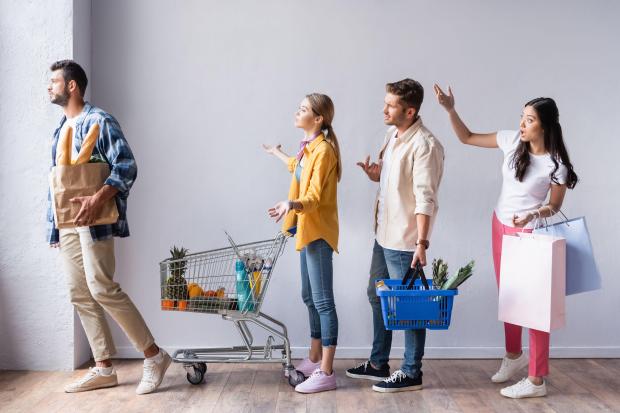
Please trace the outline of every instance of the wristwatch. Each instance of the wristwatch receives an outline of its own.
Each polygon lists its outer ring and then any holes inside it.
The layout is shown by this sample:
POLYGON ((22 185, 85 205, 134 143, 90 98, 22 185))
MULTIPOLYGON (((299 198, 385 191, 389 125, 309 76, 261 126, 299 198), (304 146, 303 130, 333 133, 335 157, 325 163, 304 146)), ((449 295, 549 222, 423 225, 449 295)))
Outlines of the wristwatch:
POLYGON ((421 245, 422 245, 427 249, 429 248, 430 244, 429 240, 417 240, 415 244, 416 246, 421 245))

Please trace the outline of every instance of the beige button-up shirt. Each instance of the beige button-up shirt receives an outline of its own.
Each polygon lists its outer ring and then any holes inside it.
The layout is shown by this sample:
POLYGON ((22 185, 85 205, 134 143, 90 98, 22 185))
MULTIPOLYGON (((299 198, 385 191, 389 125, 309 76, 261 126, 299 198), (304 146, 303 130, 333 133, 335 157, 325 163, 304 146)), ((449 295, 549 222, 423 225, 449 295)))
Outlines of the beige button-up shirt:
MULTIPOLYGON (((384 191, 382 219, 378 220, 377 213, 380 189, 377 192, 374 213, 376 240, 384 248, 404 251, 413 251, 418 237, 416 214, 424 214, 431 217, 429 232, 429 238, 438 209, 437 195, 443 173, 444 157, 444 149, 439 141, 423 124, 420 117, 403 135, 396 138, 386 176, 386 182, 379 182, 384 191)), ((395 127, 390 127, 387 132, 378 159, 382 159, 389 140, 393 138, 395 131, 395 127)))

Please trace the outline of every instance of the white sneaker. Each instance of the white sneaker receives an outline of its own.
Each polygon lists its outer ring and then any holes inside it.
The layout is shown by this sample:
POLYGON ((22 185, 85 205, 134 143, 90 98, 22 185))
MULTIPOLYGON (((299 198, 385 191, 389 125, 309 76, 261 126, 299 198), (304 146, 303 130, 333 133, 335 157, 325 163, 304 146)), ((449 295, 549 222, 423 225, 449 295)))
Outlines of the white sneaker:
POLYGON ((509 380, 520 370, 525 367, 529 365, 529 358, 524 351, 517 359, 510 359, 506 357, 503 358, 500 368, 497 373, 492 376, 491 380, 495 383, 501 383, 505 382, 509 380))
POLYGON ((542 397, 547 395, 546 387, 546 383, 544 382, 540 385, 535 385, 526 377, 517 383, 511 386, 501 389, 500 394, 506 397, 515 399, 537 397, 542 397))
POLYGON ((160 348, 160 354, 152 358, 146 358, 144 361, 143 374, 142 379, 136 391, 138 395, 151 393, 157 389, 163 380, 165 373, 172 360, 166 351, 160 348))
POLYGON ((73 393, 93 390, 103 388, 113 387, 118 385, 117 375, 115 370, 113 369, 111 374, 107 375, 104 375, 100 367, 92 367, 82 378, 75 382, 65 386, 64 391, 68 393, 73 393))

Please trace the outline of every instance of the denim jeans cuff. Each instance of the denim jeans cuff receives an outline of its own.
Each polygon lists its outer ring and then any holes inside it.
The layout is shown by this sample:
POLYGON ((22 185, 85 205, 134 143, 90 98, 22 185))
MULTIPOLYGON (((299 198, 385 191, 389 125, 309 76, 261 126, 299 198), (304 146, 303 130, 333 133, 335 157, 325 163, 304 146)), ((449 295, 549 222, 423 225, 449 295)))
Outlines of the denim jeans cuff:
POLYGON ((314 339, 321 339, 321 332, 311 332, 311 338, 314 339))
POLYGON ((414 379, 420 375, 421 374, 421 370, 416 368, 408 368, 404 366, 401 366, 400 370, 404 373, 410 378, 414 379))
POLYGON ((371 358, 369 358, 369 360, 372 366, 376 366, 378 368, 376 369, 381 369, 385 367, 387 367, 389 370, 389 365, 387 361, 385 362, 380 362, 371 358))
POLYGON ((322 341, 322 346, 326 347, 329 346, 336 346, 337 344, 337 337, 333 337, 331 338, 323 338, 322 341))

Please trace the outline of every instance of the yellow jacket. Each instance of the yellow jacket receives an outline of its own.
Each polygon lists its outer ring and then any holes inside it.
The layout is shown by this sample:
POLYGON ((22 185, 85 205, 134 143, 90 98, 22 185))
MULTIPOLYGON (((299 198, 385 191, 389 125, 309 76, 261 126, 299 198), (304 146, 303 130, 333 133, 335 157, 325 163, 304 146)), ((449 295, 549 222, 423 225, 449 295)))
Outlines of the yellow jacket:
POLYGON ((288 198, 289 200, 299 202, 304 206, 301 211, 292 210, 286 215, 281 229, 286 232, 293 226, 297 225, 296 240, 296 250, 300 251, 311 242, 322 238, 331 246, 334 251, 338 252, 338 238, 339 232, 337 202, 337 185, 338 181, 337 170, 337 157, 333 147, 322 134, 304 147, 304 163, 299 183, 295 177, 295 172, 298 162, 297 157, 289 157, 288 168, 292 175, 288 198))

